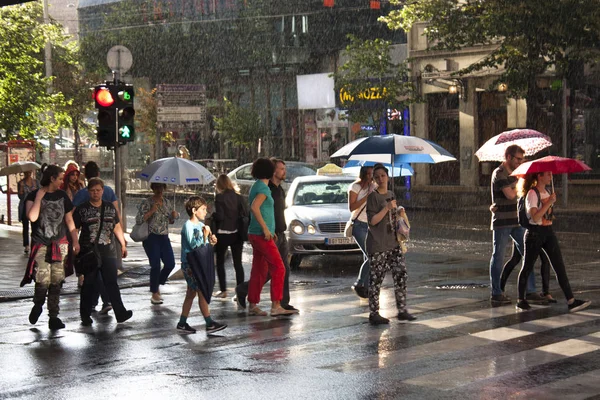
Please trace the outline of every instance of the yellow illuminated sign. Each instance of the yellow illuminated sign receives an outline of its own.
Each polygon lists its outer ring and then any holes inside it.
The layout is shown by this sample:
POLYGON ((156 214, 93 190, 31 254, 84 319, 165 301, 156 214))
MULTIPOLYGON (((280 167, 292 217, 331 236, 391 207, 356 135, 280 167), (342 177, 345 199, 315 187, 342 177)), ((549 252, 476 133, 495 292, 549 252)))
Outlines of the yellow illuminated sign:
MULTIPOLYGON (((372 87, 364 91, 358 95, 358 99, 365 100, 371 101, 376 100, 382 100, 387 93, 387 89, 385 88, 380 92, 380 88, 376 88, 372 87)), ((355 101, 354 96, 350 95, 344 88, 341 88, 339 94, 340 103, 343 104, 347 103, 351 103, 355 101)))

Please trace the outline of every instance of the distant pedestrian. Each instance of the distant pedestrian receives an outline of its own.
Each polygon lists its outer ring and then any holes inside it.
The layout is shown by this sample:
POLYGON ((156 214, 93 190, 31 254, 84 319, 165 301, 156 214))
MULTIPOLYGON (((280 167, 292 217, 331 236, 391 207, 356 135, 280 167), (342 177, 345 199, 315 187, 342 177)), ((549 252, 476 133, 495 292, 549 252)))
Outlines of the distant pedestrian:
POLYGON ((376 189, 377 185, 373 180, 373 166, 364 166, 360 168, 359 179, 352 183, 348 191, 348 197, 349 209, 351 212, 351 219, 353 220, 352 235, 363 253, 363 262, 359 270, 359 273, 356 281, 352 287, 358 296, 362 298, 368 298, 368 292, 370 272, 370 267, 368 254, 366 248, 366 239, 368 231, 368 225, 367 212, 366 208, 368 195, 376 189))
MULTIPOLYGON (((285 162, 281 159, 273 158, 271 160, 275 165, 274 173, 268 184, 273 199, 273 203, 275 223, 275 243, 285 268, 285 273, 281 303, 281 307, 293 313, 297 313, 300 311, 290 304, 290 296, 289 281, 291 272, 288 257, 289 252, 287 239, 285 233, 287 226, 285 219, 285 192, 281 184, 285 181, 287 171, 285 162)), ((249 289, 249 282, 246 282, 236 287, 236 301, 241 308, 246 308, 246 299, 249 289)), ((267 282, 271 279, 270 274, 267 274, 267 282)))
POLYGON ((139 206, 136 218, 136 223, 140 224, 147 220, 149 228, 149 235, 147 239, 142 242, 145 251, 149 259, 151 268, 150 277, 150 289, 152 293, 151 304, 162 304, 163 300, 159 289, 159 285, 164 285, 175 265, 175 260, 173 251, 168 234, 169 232, 169 224, 173 224, 179 215, 174 209, 170 201, 162 196, 167 185, 160 183, 152 183, 151 188, 154 194, 152 197, 143 200, 139 206), (164 266, 161 271, 161 259, 164 266))
POLYGON ((367 213, 369 224, 369 232, 367 236, 366 246, 370 262, 369 313, 369 322, 373 325, 388 324, 390 320, 379 315, 379 305, 380 289, 386 273, 391 270, 393 275, 396 306, 398 310, 397 319, 401 321, 411 321, 417 319, 406 311, 406 285, 408 277, 405 258, 396 234, 397 212, 397 204, 393 192, 388 190, 389 177, 387 168, 380 164, 375 164, 373 171, 374 180, 379 187, 367 197, 367 213))
POLYGON ((580 311, 588 307, 592 302, 574 298, 567 275, 558 240, 552 228, 553 213, 551 208, 556 201, 556 194, 547 192, 546 187, 552 183, 552 172, 547 172, 529 174, 519 180, 518 187, 518 193, 520 197, 526 196, 525 203, 530 226, 526 231, 524 238, 525 242, 524 261, 518 280, 519 299, 516 306, 517 310, 527 310, 531 309, 526 296, 526 282, 533 269, 535 262, 539 256, 541 249, 545 250, 550 260, 560 286, 567 300, 568 308, 570 312, 580 311))
POLYGON ((84 326, 92 325, 91 312, 97 301, 97 288, 96 281, 100 276, 108 296, 108 303, 114 311, 118 323, 123 322, 130 319, 133 313, 125 308, 122 301, 119 287, 117 281, 117 251, 120 251, 123 258, 127 255, 126 245, 121 227, 118 213, 114 205, 102 200, 104 184, 100 178, 95 177, 88 180, 87 190, 90 199, 77 207, 74 213, 74 220, 76 228, 82 230, 79 239, 82 255, 96 247, 101 263, 100 267, 86 272, 80 299, 80 317, 84 326), (120 244, 119 248, 114 244, 118 241, 120 244))
POLYGON ((257 180, 250 189, 249 198, 251 217, 248 232, 249 240, 253 248, 253 259, 248 291, 249 315, 264 316, 268 314, 258 307, 261 292, 269 272, 271 277, 271 316, 294 314, 298 311, 287 310, 280 305, 283 295, 283 287, 285 276, 285 267, 276 244, 274 202, 268 183, 275 171, 275 166, 269 158, 258 158, 252 165, 251 174, 257 180))
POLYGON ((187 321, 194 299, 197 296, 200 310, 205 320, 207 334, 213 333, 225 329, 227 325, 219 323, 211 318, 209 306, 208 302, 200 290, 199 285, 187 261, 187 254, 196 248, 205 245, 209 243, 213 245, 218 244, 218 240, 216 236, 212 234, 211 229, 202 222, 205 218, 207 213, 207 203, 203 198, 196 196, 192 196, 187 200, 185 205, 186 211, 190 218, 183 226, 181 232, 181 266, 187 285, 186 295, 183 303, 182 310, 176 329, 186 333, 195 333, 196 329, 192 328, 187 321))
POLYGON ((230 248, 236 277, 236 286, 244 282, 244 271, 242 263, 243 240, 242 233, 238 231, 238 221, 240 217, 240 213, 248 209, 242 204, 246 201, 242 196, 238 194, 228 176, 223 174, 217 178, 216 185, 216 193, 214 206, 215 210, 212 216, 214 231, 218 240, 215 248, 216 256, 216 266, 220 289, 213 297, 223 298, 227 297, 226 275, 225 268, 225 256, 228 248, 230 248))
MULTIPOLYGON (((502 290, 501 280, 506 248, 511 238, 517 246, 519 252, 523 254, 523 244, 524 228, 519 225, 517 215, 517 195, 516 188, 517 178, 509 175, 524 161, 524 150, 516 145, 510 145, 505 152, 505 161, 497 168, 493 172, 491 179, 491 189, 492 203, 496 206, 492 210, 492 219, 491 228, 493 232, 493 250, 490 262, 490 269, 491 293, 490 302, 492 307, 511 304, 511 299, 502 290)), ((532 273, 528 285, 528 300, 538 303, 548 302, 536 292, 535 277, 532 273)), ((504 276, 507 280, 510 267, 504 276)))
POLYGON ((65 191, 71 201, 73 199, 76 193, 84 187, 83 183, 80 180, 80 172, 78 167, 76 163, 72 162, 68 166, 65 172, 63 186, 60 188, 65 191))
POLYGON ((24 171, 24 177, 18 183, 18 196, 19 200, 18 211, 18 215, 19 219, 22 223, 23 228, 22 231, 24 254, 28 255, 30 242, 29 231, 29 226, 30 224, 26 214, 26 209, 25 205, 28 194, 34 190, 39 189, 40 185, 39 181, 34 176, 32 171, 24 171))
POLYGON ((31 250, 24 279, 21 287, 35 279, 35 288, 33 300, 34 304, 29 316, 30 323, 35 324, 41 315, 47 295, 48 301, 49 327, 52 331, 66 327, 58 316, 61 287, 66 276, 72 273, 72 265, 67 264, 69 249, 69 242, 66 235, 70 232, 74 255, 79 252, 79 243, 72 215, 73 207, 71 201, 64 191, 59 190, 63 183, 64 174, 63 169, 55 165, 50 165, 43 172, 40 184, 42 188, 32 191, 26 198, 26 216, 32 223, 31 250))

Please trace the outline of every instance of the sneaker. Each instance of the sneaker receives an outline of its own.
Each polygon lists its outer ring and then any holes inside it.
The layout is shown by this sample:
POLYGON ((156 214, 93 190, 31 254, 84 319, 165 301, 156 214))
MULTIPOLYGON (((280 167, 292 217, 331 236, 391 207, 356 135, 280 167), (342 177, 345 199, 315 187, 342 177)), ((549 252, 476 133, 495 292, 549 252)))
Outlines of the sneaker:
POLYGON ((552 304, 556 304, 557 302, 558 301, 554 298, 553 298, 551 294, 547 294, 543 297, 545 297, 548 302, 548 303, 552 304))
POLYGON ((217 332, 225 329, 228 326, 225 324, 221 324, 215 321, 213 321, 211 325, 207 325, 206 327, 206 331, 208 335, 209 334, 217 332))
POLYGON ((131 310, 127 310, 124 314, 116 317, 117 322, 120 323, 124 322, 128 320, 132 317, 133 313, 133 311, 131 310))
POLYGON ((100 315, 104 315, 108 314, 109 311, 113 309, 112 305, 110 303, 106 303, 105 305, 104 303, 99 313, 100 315))
POLYGON ((36 324, 40 316, 43 311, 43 307, 40 305, 34 304, 34 305, 31 310, 29 317, 29 322, 32 324, 36 324))
POLYGON ((404 312, 400 312, 397 317, 398 320, 401 321, 413 321, 417 319, 416 317, 409 313, 405 311, 404 312))
POLYGON ((92 317, 86 316, 88 317, 82 317, 82 320, 81 325, 87 327, 92 326, 93 322, 94 321, 90 318, 92 317))
POLYGON ((542 295, 538 293, 528 293, 526 296, 526 300, 531 303, 535 304, 544 305, 548 305, 548 300, 542 295))
POLYGON ((299 311, 295 310, 288 310, 280 306, 276 308, 271 308, 270 316, 279 316, 295 314, 299 311))
POLYGON ((389 324, 389 319, 383 317, 379 314, 369 315, 369 323, 372 325, 378 325, 389 324))
POLYGON ((50 330, 57 330, 65 328, 65 324, 57 317, 50 317, 48 325, 50 330))
POLYGON ((183 333, 189 333, 191 334, 196 333, 196 329, 192 328, 188 323, 186 323, 183 325, 182 325, 178 323, 176 327, 177 330, 182 332, 183 333))
POLYGON ((151 302, 154 306, 155 305, 163 304, 163 300, 158 296, 153 295, 151 298, 151 302))
POLYGON ((367 289, 364 285, 360 285, 356 284, 351 288, 354 290, 358 297, 363 298, 368 298, 368 287, 367 289))
POLYGON ((530 310, 531 308, 527 300, 519 300, 516 305, 516 309, 519 311, 530 310))
POLYGON ((220 298, 222 299, 227 297, 227 292, 225 291, 220 291, 213 293, 212 297, 213 296, 215 298, 220 298))
POLYGON ((292 311, 294 313, 299 313, 299 310, 293 306, 289 304, 281 307, 285 309, 285 310, 292 311))
POLYGON ((257 306, 256 305, 249 308, 248 315, 251 316, 266 316, 268 315, 267 312, 266 312, 262 310, 257 306))
POLYGON ((588 307, 591 303, 591 301, 587 301, 583 300, 575 299, 573 303, 568 305, 569 312, 575 312, 580 311, 588 307))
POLYGON ((492 295, 490 299, 490 302, 492 307, 496 307, 504 305, 511 304, 511 298, 503 294, 499 294, 501 295, 492 295))
POLYGON ((236 287, 235 291, 236 293, 235 297, 234 297, 236 302, 241 309, 246 309, 246 295, 242 294, 236 287))

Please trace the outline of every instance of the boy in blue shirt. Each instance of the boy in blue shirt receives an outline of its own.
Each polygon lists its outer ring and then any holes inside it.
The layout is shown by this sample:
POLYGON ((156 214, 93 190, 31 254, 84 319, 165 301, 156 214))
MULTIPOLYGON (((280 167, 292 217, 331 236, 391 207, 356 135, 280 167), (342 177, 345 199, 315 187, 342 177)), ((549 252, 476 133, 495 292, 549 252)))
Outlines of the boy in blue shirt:
POLYGON ((205 218, 207 213, 207 204, 205 200, 198 196, 192 196, 186 201, 185 205, 186 211, 191 218, 183 225, 181 232, 181 268, 187 283, 187 289, 186 296, 183 303, 181 316, 176 329, 186 333, 194 333, 197 331, 186 322, 193 303, 194 297, 198 297, 199 306, 206 323, 206 332, 210 334, 224 329, 228 326, 217 322, 211 319, 208 303, 201 292, 194 276, 187 262, 187 254, 196 248, 209 243, 215 245, 217 241, 216 236, 211 232, 210 228, 202 222, 205 218))

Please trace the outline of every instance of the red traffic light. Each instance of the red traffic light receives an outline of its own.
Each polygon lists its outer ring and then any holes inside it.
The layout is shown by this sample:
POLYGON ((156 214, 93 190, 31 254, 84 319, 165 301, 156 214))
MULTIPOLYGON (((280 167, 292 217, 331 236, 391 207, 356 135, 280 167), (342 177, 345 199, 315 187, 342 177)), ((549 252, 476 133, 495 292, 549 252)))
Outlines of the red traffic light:
POLYGON ((94 94, 94 98, 97 104, 103 107, 108 107, 112 106, 115 102, 115 100, 110 92, 111 91, 107 88, 104 87, 96 89, 96 90, 94 94))

